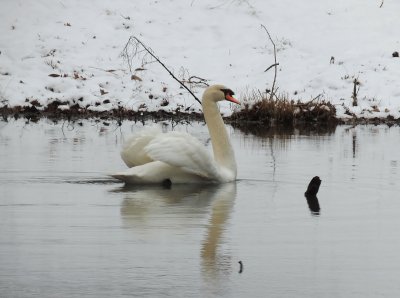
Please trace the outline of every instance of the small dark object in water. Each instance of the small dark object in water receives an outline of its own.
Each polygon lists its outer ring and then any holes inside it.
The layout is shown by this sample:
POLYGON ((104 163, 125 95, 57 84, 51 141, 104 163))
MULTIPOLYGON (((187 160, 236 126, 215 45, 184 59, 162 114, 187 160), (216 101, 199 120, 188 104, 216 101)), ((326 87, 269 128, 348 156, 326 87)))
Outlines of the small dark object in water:
POLYGON ((172 181, 170 179, 166 179, 162 182, 162 186, 167 189, 170 189, 172 184, 172 181))
POLYGON ((316 195, 318 193, 321 182, 320 178, 318 176, 314 176, 316 177, 313 177, 308 186, 307 190, 304 194, 307 200, 308 205, 311 212, 319 214, 320 208, 320 207, 318 199, 316 195))
POLYGON ((396 51, 392 53, 392 57, 399 57, 399 52, 396 51))
POLYGON ((240 267, 239 272, 237 273, 242 273, 243 271, 243 265, 242 261, 237 262, 239 263, 240 267))
POLYGON ((318 176, 314 176, 316 177, 313 177, 309 184, 306 193, 305 191, 305 196, 316 196, 317 192, 318 193, 321 182, 320 178, 318 176))

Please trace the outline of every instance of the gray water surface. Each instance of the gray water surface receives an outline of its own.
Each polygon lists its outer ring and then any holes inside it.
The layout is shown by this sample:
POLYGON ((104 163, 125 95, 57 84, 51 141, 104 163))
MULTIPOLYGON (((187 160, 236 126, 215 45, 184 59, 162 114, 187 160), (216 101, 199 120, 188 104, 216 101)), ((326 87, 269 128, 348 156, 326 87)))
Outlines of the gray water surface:
MULTIPOLYGON (((50 123, 43 120, 36 124, 26 124, 23 120, 0 122, 0 297, 315 297, 397 297, 400 293, 400 184, 400 128, 383 126, 339 126, 331 133, 318 133, 294 131, 287 133, 259 132, 257 136, 229 128, 238 164, 238 181, 220 186, 174 186, 170 189, 156 186, 125 186, 106 174, 126 168, 118 156, 123 140, 144 126, 126 121, 121 128, 114 124, 90 121, 79 123, 50 123), (321 212, 310 212, 304 194, 309 182, 316 174, 323 180, 318 195, 321 212), (243 272, 239 273, 239 260, 244 264, 243 272)), ((209 146, 207 128, 199 122, 188 125, 174 125, 173 129, 189 131, 209 146)), ((173 126, 166 124, 165 129, 171 130, 173 126)))

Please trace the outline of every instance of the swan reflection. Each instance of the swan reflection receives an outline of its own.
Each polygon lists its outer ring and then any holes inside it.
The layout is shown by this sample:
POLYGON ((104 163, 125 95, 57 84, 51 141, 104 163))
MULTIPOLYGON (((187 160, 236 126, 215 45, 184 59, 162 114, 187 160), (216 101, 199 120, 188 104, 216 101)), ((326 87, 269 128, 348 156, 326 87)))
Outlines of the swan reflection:
POLYGON ((225 184, 214 193, 212 207, 209 222, 207 228, 206 236, 202 244, 201 253, 203 264, 203 269, 214 271, 218 268, 214 267, 217 266, 222 270, 229 269, 224 267, 231 263, 226 256, 218 256, 217 249, 221 241, 222 235, 226 227, 225 226, 233 206, 234 200, 236 193, 236 184, 231 183, 229 184, 225 184), (224 265, 221 268, 220 265, 224 265))
POLYGON ((220 281, 227 278, 228 280, 231 273, 236 272, 236 268, 232 268, 232 265, 236 266, 237 263, 232 258, 230 250, 222 249, 224 233, 227 229, 227 225, 234 205, 234 201, 236 197, 236 183, 228 183, 220 186, 217 191, 213 194, 213 198, 212 207, 204 239, 201 246, 201 265, 204 282, 207 285, 204 290, 205 292, 212 291, 205 296, 215 295, 220 296, 229 290, 220 286, 226 283, 220 281))
POLYGON ((199 216, 203 217, 208 213, 208 209, 215 198, 218 191, 222 186, 214 185, 186 184, 188 185, 172 185, 172 187, 154 186, 150 185, 146 186, 125 186, 115 191, 124 193, 124 197, 121 208, 121 213, 124 225, 129 226, 137 227, 139 221, 146 220, 153 217, 158 216, 168 217, 172 221, 189 221, 193 224, 193 219, 199 216))
POLYGON ((125 193, 121 206, 121 214, 123 225, 135 231, 139 230, 143 233, 160 233, 161 228, 169 233, 176 233, 177 229, 195 229, 196 233, 202 234, 199 246, 201 269, 205 282, 218 285, 218 278, 237 271, 231 267, 232 262, 230 252, 219 250, 227 225, 236 195, 236 183, 226 183, 218 185, 174 185, 170 188, 159 186, 146 186, 124 187, 113 191, 125 193), (205 222, 206 226, 204 231, 205 222))

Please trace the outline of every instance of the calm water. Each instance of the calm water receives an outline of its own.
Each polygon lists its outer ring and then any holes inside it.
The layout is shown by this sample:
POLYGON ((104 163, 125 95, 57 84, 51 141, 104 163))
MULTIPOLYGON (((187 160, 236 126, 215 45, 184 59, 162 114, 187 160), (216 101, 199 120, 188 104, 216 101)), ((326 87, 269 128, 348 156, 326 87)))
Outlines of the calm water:
MULTIPOLYGON (((338 127, 334 132, 320 134, 295 131, 288 134, 259 132, 257 136, 230 129, 239 169, 237 182, 219 186, 173 186, 171 190, 160 187, 127 187, 105 175, 125 167, 118 155, 123 139, 144 126, 127 122, 121 127, 92 122, 54 124, 43 121, 33 125, 14 120, 0 123, 0 297, 315 297, 397 297, 400 293, 400 235, 400 128, 383 126, 338 127), (317 197, 322 210, 318 213, 311 212, 303 195, 311 178, 317 175, 323 180, 317 197), (239 273, 239 261, 243 261, 243 272, 239 273)), ((187 126, 179 125, 173 129, 189 131, 207 143, 207 131, 203 125, 195 123, 187 126)))

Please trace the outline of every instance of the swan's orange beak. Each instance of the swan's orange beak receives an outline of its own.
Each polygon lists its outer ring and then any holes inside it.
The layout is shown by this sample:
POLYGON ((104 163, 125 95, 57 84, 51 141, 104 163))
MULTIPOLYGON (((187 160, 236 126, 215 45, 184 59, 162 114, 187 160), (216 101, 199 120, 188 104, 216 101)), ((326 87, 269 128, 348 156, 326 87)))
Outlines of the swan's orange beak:
POLYGON ((225 98, 226 100, 240 105, 240 102, 238 100, 228 93, 225 95, 225 98))

